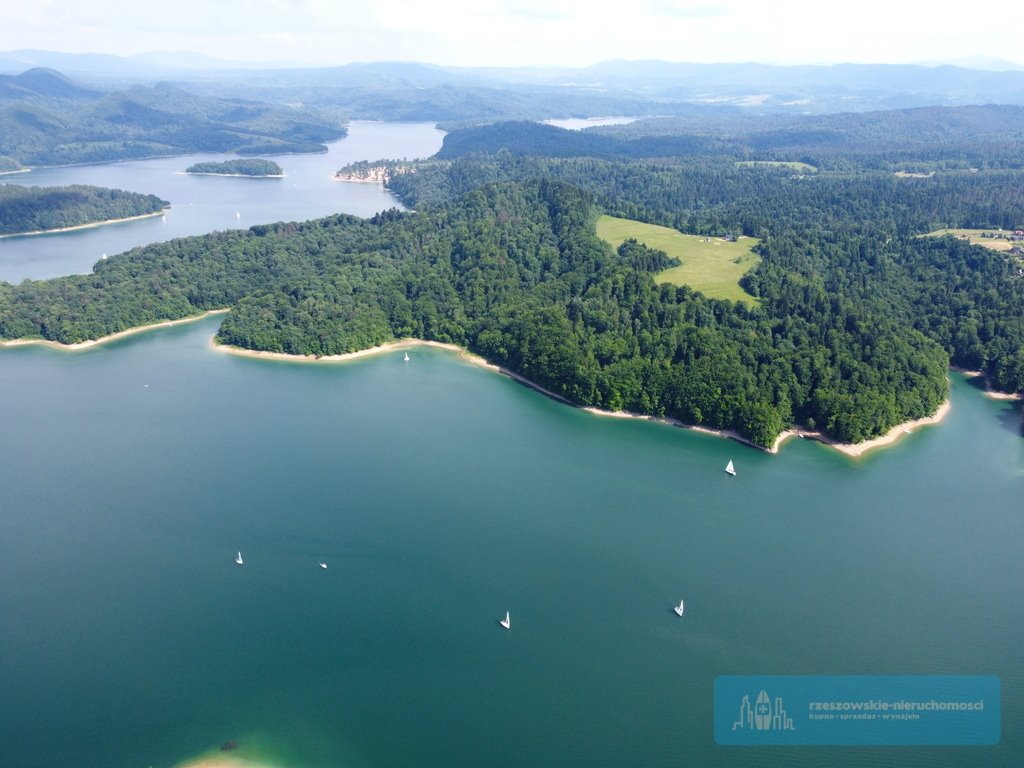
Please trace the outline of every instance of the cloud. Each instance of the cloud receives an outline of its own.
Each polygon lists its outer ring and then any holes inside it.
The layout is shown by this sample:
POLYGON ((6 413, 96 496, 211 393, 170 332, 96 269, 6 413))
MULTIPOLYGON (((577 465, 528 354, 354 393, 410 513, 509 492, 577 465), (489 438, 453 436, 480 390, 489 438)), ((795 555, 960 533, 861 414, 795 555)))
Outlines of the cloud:
POLYGON ((663 0, 647 3, 646 8, 653 16, 661 16, 691 19, 697 19, 727 16, 732 12, 730 6, 723 4, 688 2, 684 0, 663 0))
POLYGON ((221 0, 179 0, 165 13, 135 0, 36 0, 30 3, 0 2, 0 50, 35 48, 75 52, 100 52, 124 55, 155 50, 191 50, 222 58, 245 60, 290 59, 336 64, 357 60, 415 60, 458 65, 551 65, 582 66, 612 58, 681 61, 796 63, 945 61, 978 57, 1020 60, 1016 36, 992 34, 984 24, 991 19, 1003 30, 1024 28, 1024 4, 1007 5, 1000 0, 974 0, 967 22, 960 1, 934 0, 925 15, 912 5, 885 0, 860 0, 855 4, 830 4, 807 0, 628 0, 454 0, 431 4, 418 0, 221 0))

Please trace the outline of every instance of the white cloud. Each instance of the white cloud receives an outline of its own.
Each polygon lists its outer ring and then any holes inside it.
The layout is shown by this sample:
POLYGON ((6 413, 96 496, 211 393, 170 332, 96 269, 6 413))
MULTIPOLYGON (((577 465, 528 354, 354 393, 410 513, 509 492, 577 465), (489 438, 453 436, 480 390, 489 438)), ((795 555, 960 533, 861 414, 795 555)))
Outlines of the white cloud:
POLYGON ((978 0, 967 10, 958 2, 935 0, 925 12, 915 5, 884 0, 868 0, 842 5, 806 0, 632 0, 626 4, 604 0, 449 0, 439 3, 408 0, 369 3, 358 0, 181 0, 160 10, 136 0, 36 0, 31 3, 4 3, 0 10, 0 51, 24 48, 128 54, 154 50, 193 50, 217 57, 244 60, 299 59, 333 65, 355 60, 416 60, 459 65, 584 65, 611 58, 683 61, 798 63, 942 61, 974 58, 1022 59, 1016 35, 997 32, 1024 29, 1024 9, 995 0, 978 0))

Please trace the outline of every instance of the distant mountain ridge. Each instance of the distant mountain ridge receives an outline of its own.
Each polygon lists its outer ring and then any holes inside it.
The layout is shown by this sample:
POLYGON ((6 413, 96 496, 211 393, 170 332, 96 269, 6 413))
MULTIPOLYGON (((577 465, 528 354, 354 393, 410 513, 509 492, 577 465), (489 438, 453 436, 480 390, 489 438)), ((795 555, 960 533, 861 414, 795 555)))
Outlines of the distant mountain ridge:
POLYGON ((33 69, 14 76, 0 75, 0 156, 7 156, 25 165, 59 165, 204 151, 255 154, 325 151, 323 142, 345 136, 344 121, 309 108, 267 104, 247 99, 213 97, 190 93, 166 81, 151 86, 135 85, 125 90, 101 90, 84 87, 58 72, 47 69, 33 69))
POLYGON ((837 169, 852 157, 866 167, 885 169, 927 168, 1024 167, 1024 107, 1011 104, 955 107, 924 107, 907 109, 805 116, 780 114, 761 116, 735 109, 722 109, 718 113, 648 119, 626 124, 574 131, 526 121, 506 121, 454 129, 446 135, 436 158, 448 161, 472 154, 487 155, 503 152, 519 157, 629 159, 702 156, 726 156, 739 160, 801 161, 816 167, 823 165, 837 169))
POLYGON ((102 93, 79 85, 58 71, 46 68, 34 68, 17 75, 0 75, 0 101, 27 99, 89 99, 101 97, 102 93))
POLYGON ((120 57, 97 54, 71 54, 40 51, 0 52, 0 72, 16 73, 31 67, 49 67, 79 78, 141 83, 171 80, 184 87, 203 86, 206 93, 285 101, 289 91, 297 90, 305 103, 335 107, 356 119, 433 119, 438 120, 604 116, 597 110, 642 109, 614 114, 675 114, 682 105, 733 105, 763 112, 827 113, 928 106, 957 106, 975 104, 1024 104, 1024 67, 1007 61, 1001 71, 993 61, 981 69, 950 65, 890 64, 850 64, 785 66, 748 63, 705 64, 682 62, 611 60, 580 68, 506 67, 449 67, 417 62, 386 61, 353 63, 331 67, 291 67, 233 62, 185 52, 166 52, 120 57), (545 112, 530 113, 522 98, 528 94, 545 112))

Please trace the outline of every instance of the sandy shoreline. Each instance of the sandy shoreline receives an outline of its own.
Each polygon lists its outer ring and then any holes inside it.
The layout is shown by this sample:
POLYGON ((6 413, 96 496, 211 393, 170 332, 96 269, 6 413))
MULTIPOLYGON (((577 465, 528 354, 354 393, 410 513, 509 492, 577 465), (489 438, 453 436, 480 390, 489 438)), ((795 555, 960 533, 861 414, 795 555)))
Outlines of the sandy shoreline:
POLYGON ((43 339, 21 339, 0 341, 0 347, 10 347, 34 345, 46 346, 65 351, 77 351, 108 343, 112 341, 159 328, 169 327, 198 321, 213 315, 226 313, 228 309, 219 309, 205 312, 201 314, 175 320, 169 320, 156 322, 142 326, 138 326, 94 340, 89 340, 72 344, 64 344, 59 342, 43 339))
POLYGON ((915 428, 936 424, 942 421, 951 410, 951 402, 948 398, 939 407, 934 414, 897 425, 884 435, 857 444, 841 443, 826 435, 819 432, 803 431, 790 431, 779 436, 781 440, 793 435, 798 434, 806 438, 818 441, 854 458, 859 457, 873 449, 893 444, 904 436, 912 433, 915 428))
POLYGON ((618 418, 631 418, 661 423, 732 440, 777 455, 782 444, 791 437, 798 436, 818 441, 854 459, 874 449, 894 443, 917 428, 938 423, 948 414, 951 404, 948 399, 930 416, 897 425, 884 435, 861 443, 851 444, 841 443, 819 432, 807 430, 787 430, 781 433, 770 448, 766 449, 748 440, 733 430, 722 430, 688 424, 675 419, 621 411, 614 412, 586 406, 578 406, 563 396, 546 389, 518 374, 503 367, 493 364, 457 345, 416 339, 406 339, 351 353, 320 357, 256 351, 216 343, 215 338, 211 337, 210 349, 245 357, 296 362, 343 362, 379 354, 420 346, 433 347, 453 351, 469 362, 502 374, 552 398, 599 416, 618 418))
POLYGON ((184 175, 201 176, 216 176, 223 177, 246 178, 285 178, 285 174, 251 174, 229 173, 201 172, 186 172, 179 172, 184 175))
POLYGON ((984 376, 983 372, 975 370, 970 370, 951 365, 950 369, 963 375, 969 378, 984 378, 985 389, 984 394, 991 399, 1000 400, 1010 400, 1012 401, 1024 399, 1024 395, 1013 393, 1002 392, 992 389, 988 381, 984 376))
POLYGON ((60 233, 98 227, 113 224, 139 220, 164 215, 168 208, 164 208, 159 211, 125 218, 107 220, 68 227, 61 228, 0 235, 0 239, 41 235, 60 233))
MULTIPOLYGON (((778 453, 782 444, 793 436, 816 440, 848 456, 856 458, 874 449, 894 443, 917 428, 938 423, 948 414, 952 403, 947 399, 932 415, 897 425, 884 435, 856 444, 841 443, 818 431, 792 429, 781 432, 770 448, 766 449, 748 440, 733 430, 724 430, 688 424, 676 419, 621 411, 614 412, 586 406, 578 406, 563 396, 545 388, 515 372, 490 362, 458 345, 419 339, 404 339, 349 353, 317 357, 313 356, 251 350, 217 343, 212 335, 207 346, 212 350, 243 357, 304 363, 341 363, 380 354, 423 346, 453 351, 466 361, 504 375, 551 398, 598 416, 617 418, 631 418, 661 423, 732 440, 748 446, 774 454, 778 453)), ((0 347, 12 347, 37 344, 67 351, 78 351, 151 330, 199 321, 213 315, 226 313, 229 309, 219 309, 175 320, 162 321, 129 329, 97 339, 68 345, 41 339, 25 339, 0 341, 0 347)), ((995 393, 989 395, 1015 399, 1019 396, 995 393)))

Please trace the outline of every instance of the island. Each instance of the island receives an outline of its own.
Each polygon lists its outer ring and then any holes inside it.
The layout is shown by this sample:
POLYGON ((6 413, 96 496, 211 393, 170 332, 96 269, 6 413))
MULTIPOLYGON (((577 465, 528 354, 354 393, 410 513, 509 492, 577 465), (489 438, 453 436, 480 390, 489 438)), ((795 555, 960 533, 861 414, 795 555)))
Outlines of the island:
POLYGON ((206 175, 273 178, 283 178, 284 174, 283 169, 276 162, 264 159, 251 158, 249 159, 236 159, 218 162, 212 161, 193 164, 186 169, 186 173, 193 175, 206 175))
POLYGON ((0 237, 43 234, 124 221, 149 216, 158 215, 170 206, 169 202, 156 196, 87 185, 73 185, 61 187, 40 187, 5 184, 0 186, 0 237))

